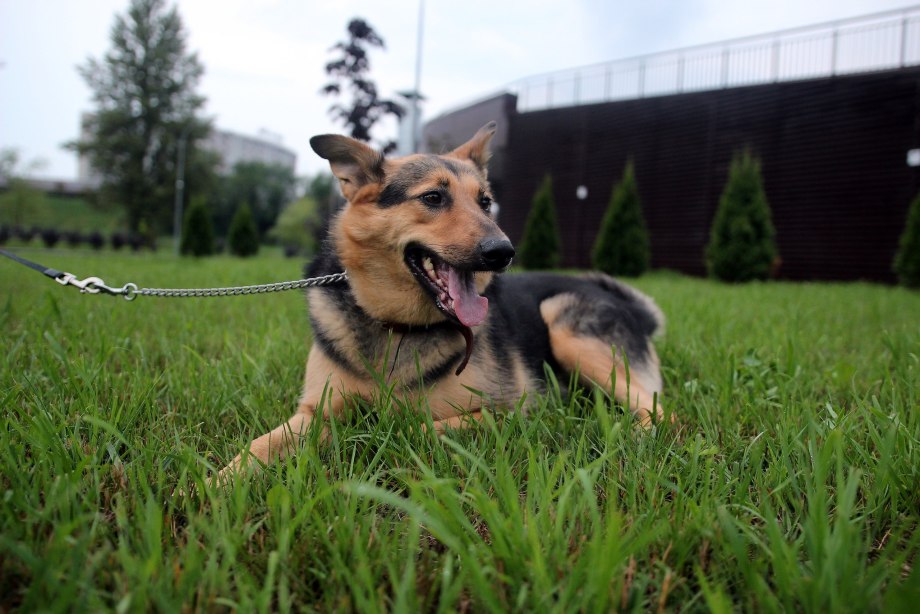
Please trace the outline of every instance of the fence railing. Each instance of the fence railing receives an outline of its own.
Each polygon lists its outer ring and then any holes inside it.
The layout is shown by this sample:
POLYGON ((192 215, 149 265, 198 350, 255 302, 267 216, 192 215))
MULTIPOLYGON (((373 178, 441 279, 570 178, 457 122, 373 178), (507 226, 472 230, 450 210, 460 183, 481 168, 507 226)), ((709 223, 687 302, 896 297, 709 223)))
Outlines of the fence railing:
POLYGON ((525 78, 511 84, 508 89, 518 96, 517 108, 521 112, 550 108, 775 82, 891 69, 920 64, 920 5, 903 9, 754 36, 559 71, 525 78))

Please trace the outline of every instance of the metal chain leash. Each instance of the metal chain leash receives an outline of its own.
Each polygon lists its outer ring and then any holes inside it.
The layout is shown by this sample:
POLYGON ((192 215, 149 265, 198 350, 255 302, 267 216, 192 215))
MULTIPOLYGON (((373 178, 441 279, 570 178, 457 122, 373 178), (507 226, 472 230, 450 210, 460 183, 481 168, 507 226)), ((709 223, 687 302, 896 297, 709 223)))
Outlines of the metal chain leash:
POLYGON ((330 285, 347 281, 348 277, 346 272, 305 279, 246 286, 188 289, 174 288, 140 288, 135 284, 130 282, 121 287, 109 287, 98 277, 89 277, 81 280, 71 273, 64 272, 54 280, 63 285, 70 285, 79 288, 82 293, 94 294, 103 293, 121 296, 127 300, 134 300, 138 295, 156 297, 202 297, 231 296, 270 293, 304 288, 330 285))

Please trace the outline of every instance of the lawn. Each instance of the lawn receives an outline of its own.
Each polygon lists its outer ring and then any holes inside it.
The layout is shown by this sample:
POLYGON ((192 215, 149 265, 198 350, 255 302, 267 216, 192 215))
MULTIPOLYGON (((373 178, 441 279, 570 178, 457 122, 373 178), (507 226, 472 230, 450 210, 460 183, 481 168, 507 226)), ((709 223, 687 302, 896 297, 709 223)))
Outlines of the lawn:
MULTIPOLYGON (((437 438, 421 429, 425 421, 386 391, 334 424, 330 444, 306 446, 297 456, 221 490, 206 486, 203 478, 235 455, 245 443, 289 417, 299 393, 311 335, 301 292, 203 300, 84 296, 5 260, 0 263, 1 419, 0 440, 0 609, 44 610, 439 611, 904 611, 920 600, 920 384, 920 294, 871 284, 758 284, 731 286, 666 274, 645 276, 635 284, 655 297, 669 318, 667 332, 659 342, 667 405, 679 422, 644 432, 603 394, 558 382, 529 411, 501 414, 479 427, 437 438)), ((224 258, 178 261, 169 256, 31 250, 28 257, 81 276, 100 275, 107 283, 178 287, 257 283, 297 278, 301 263, 269 255, 246 261, 224 258)))

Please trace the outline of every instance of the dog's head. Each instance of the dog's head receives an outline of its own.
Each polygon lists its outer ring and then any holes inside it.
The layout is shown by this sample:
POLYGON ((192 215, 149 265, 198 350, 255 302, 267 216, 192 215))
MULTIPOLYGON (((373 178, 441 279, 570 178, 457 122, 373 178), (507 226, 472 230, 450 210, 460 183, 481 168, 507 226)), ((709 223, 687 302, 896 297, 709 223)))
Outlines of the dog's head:
POLYGON ((389 160, 360 141, 338 135, 320 135, 309 141, 315 152, 328 161, 348 202, 330 230, 339 256, 348 273, 356 301, 369 315, 384 321, 414 325, 426 325, 447 319, 468 327, 480 325, 487 315, 488 301, 482 294, 495 273, 509 266, 515 250, 491 216, 492 198, 486 170, 490 141, 495 131, 495 122, 490 122, 466 143, 444 155, 420 154, 389 160))

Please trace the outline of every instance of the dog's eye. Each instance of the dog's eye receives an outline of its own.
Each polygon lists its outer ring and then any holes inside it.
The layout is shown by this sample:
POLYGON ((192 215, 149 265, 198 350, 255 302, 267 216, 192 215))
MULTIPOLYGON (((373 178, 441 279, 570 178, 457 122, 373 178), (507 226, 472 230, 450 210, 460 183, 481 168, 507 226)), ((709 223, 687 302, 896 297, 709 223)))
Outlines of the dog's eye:
POLYGON ((480 198, 479 203, 482 209, 488 211, 491 206, 493 201, 490 197, 486 195, 482 195, 480 198))
POLYGON ((443 196, 440 192, 436 191, 432 191, 424 194, 420 197, 423 202, 427 205, 432 206, 440 206, 443 202, 443 196))

